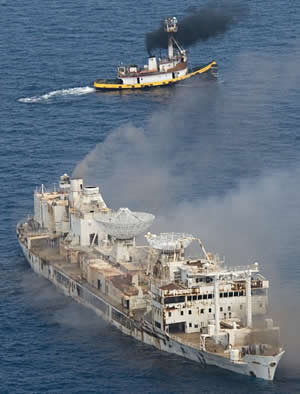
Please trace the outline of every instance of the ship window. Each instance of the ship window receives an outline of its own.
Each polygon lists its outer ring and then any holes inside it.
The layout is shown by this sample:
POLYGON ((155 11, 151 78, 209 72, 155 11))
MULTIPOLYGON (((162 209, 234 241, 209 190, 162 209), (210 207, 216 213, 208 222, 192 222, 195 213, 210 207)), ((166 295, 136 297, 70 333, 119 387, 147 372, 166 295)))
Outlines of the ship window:
POLYGON ((190 296, 188 296, 187 299, 189 301, 191 301, 192 297, 190 296))
POLYGON ((93 233, 89 235, 90 240, 89 244, 90 242, 90 246, 92 244, 94 236, 95 236, 95 233, 93 233))
POLYGON ((191 315, 192 314, 192 310, 190 310, 187 312, 191 315))
POLYGON ((82 291, 81 286, 80 288, 77 284, 77 293, 79 297, 82 297, 82 291))
POLYGON ((193 300, 197 300, 197 295, 194 295, 193 298, 193 300))
POLYGON ((230 311, 229 313, 229 317, 230 319, 232 315, 230 311))
POLYGON ((175 296, 173 297, 168 297, 164 299, 164 303, 167 304, 174 303, 178 303, 185 302, 185 296, 175 296))
POLYGON ((161 328, 161 323, 156 321, 155 320, 155 325, 157 328, 161 328))
POLYGON ((181 311, 181 315, 184 315, 184 311, 181 311))
POLYGON ((231 306, 228 306, 228 311, 230 311, 231 310, 231 306))
POLYGON ((253 289, 251 293, 254 295, 259 295, 263 296, 266 295, 266 289, 253 289))
POLYGON ((198 324, 196 324, 195 323, 194 328, 198 328, 198 324))
POLYGON ((243 291, 239 291, 239 296, 243 296, 244 294, 244 292, 243 291))
POLYGON ((223 298, 223 293, 220 293, 220 298, 223 298))
POLYGON ((202 300, 202 295, 198 295, 198 300, 202 300))
POLYGON ((223 307, 220 307, 220 312, 222 312, 223 311, 223 307))
POLYGON ((233 296, 233 292, 229 292, 229 297, 232 297, 233 296))
POLYGON ((210 307, 209 309, 209 313, 211 313, 212 309, 210 307))
POLYGON ((236 290, 234 293, 234 296, 238 296, 238 292, 236 290))
POLYGON ((189 323, 189 327, 192 327, 192 323, 189 323))
POLYGON ((224 296, 225 298, 228 297, 228 293, 224 293, 224 296))
POLYGON ((170 313, 172 312, 168 312, 168 315, 170 318, 172 314, 170 313))
POLYGON ((212 299, 213 297, 213 295, 212 294, 208 294, 208 299, 212 299))
POLYGON ((202 315, 204 313, 204 309, 202 309, 200 311, 202 315))
POLYGON ((207 299, 207 294, 204 294, 203 297, 203 299, 207 299))

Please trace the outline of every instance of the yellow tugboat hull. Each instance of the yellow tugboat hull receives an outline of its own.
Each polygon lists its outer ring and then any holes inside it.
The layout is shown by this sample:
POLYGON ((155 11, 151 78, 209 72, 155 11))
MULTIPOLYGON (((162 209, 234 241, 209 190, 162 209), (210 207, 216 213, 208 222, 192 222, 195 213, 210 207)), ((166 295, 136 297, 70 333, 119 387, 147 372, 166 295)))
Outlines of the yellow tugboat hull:
POLYGON ((156 87, 161 86, 172 85, 176 83, 190 78, 198 74, 202 74, 216 67, 217 65, 215 61, 212 61, 211 63, 187 74, 176 78, 156 82, 137 84, 122 84, 106 83, 98 80, 94 81, 94 88, 101 90, 111 90, 132 89, 139 89, 156 87))

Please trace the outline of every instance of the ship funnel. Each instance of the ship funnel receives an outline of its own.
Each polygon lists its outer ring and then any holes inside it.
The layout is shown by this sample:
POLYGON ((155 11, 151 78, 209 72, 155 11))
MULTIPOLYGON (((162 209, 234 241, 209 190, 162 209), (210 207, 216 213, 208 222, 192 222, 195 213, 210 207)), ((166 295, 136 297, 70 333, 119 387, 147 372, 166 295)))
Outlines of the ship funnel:
POLYGON ((76 179, 71 179, 70 183, 71 185, 70 201, 71 207, 75 207, 74 206, 76 203, 83 188, 83 180, 80 178, 74 178, 76 179))
POLYGON ((148 70, 154 72, 158 71, 157 70, 157 62, 156 57, 149 57, 148 62, 148 70))

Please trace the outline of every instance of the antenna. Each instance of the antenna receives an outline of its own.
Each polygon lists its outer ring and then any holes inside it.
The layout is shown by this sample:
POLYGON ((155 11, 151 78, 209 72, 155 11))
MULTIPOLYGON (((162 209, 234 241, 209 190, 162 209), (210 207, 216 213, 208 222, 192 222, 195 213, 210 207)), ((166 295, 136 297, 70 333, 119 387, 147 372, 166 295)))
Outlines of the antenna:
POLYGON ((95 214, 95 220, 100 223, 106 233, 120 240, 124 240, 133 238, 138 234, 144 231, 151 225, 155 218, 155 216, 151 214, 143 212, 133 212, 126 208, 119 208, 119 210, 115 212, 112 212, 95 214))
POLYGON ((164 253, 172 253, 181 249, 181 248, 185 248, 195 239, 192 235, 184 233, 176 233, 172 232, 170 233, 161 233, 158 235, 147 233, 145 236, 148 242, 152 248, 162 251, 164 253))

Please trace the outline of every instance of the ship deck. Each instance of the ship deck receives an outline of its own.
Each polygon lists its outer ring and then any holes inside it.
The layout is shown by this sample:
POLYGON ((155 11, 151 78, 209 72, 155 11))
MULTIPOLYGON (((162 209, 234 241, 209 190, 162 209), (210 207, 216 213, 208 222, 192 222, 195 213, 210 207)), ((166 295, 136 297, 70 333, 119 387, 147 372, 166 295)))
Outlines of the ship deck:
MULTIPOLYGON (((196 332, 192 333, 182 333, 170 334, 170 337, 174 339, 179 342, 196 349, 200 350, 201 339, 200 338, 200 334, 199 332, 196 332)), ((215 342, 210 338, 206 338, 205 345, 205 350, 208 352, 213 353, 226 358, 229 358, 229 353, 224 353, 225 349, 223 345, 219 344, 215 344, 215 342)))
POLYGON ((170 337, 174 339, 191 347, 198 349, 200 349, 200 333, 198 332, 194 332, 196 333, 182 333, 170 334, 170 337))
MULTIPOLYGON (((122 304, 118 303, 110 297, 104 294, 98 289, 94 287, 85 280, 82 276, 81 271, 79 265, 70 263, 67 261, 65 257, 59 254, 59 249, 50 247, 42 248, 38 246, 31 249, 32 253, 38 256, 49 264, 58 269, 72 279, 76 281, 87 289, 92 293, 99 297, 128 316, 129 316, 128 310, 122 304)), ((144 317, 145 309, 140 309, 133 311, 133 320, 139 321, 144 317)))

